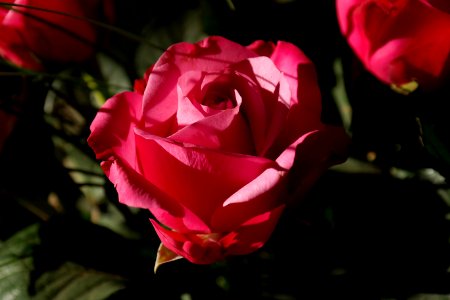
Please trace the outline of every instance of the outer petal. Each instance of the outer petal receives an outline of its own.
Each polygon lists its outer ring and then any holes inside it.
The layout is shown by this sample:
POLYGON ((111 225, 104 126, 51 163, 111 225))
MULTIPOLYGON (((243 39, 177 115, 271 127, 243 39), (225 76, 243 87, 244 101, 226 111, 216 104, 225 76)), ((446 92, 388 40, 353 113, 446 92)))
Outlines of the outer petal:
POLYGON ((114 185, 118 193, 119 201, 129 206, 149 209, 153 215, 167 226, 180 232, 201 232, 206 233, 211 232, 209 228, 200 218, 187 208, 177 201, 169 196, 166 192, 161 190, 150 182, 148 182, 145 178, 119 159, 111 161, 106 161, 102 163, 102 168, 109 179, 114 185))
POLYGON ((261 40, 257 40, 247 46, 247 49, 249 49, 253 51, 259 55, 260 56, 265 56, 270 57, 272 54, 275 48, 275 44, 274 43, 270 41, 268 42, 261 40))
POLYGON ((280 166, 281 167, 287 170, 291 169, 294 163, 297 153, 297 147, 301 144, 311 135, 312 135, 316 134, 318 130, 314 131, 312 131, 307 133, 303 135, 288 147, 277 157, 276 161, 280 166))
POLYGON ((279 148, 272 150, 272 155, 277 156, 287 147, 304 134, 321 126, 321 96, 314 65, 299 48, 292 44, 280 41, 277 45, 271 57, 275 64, 288 81, 291 92, 291 105, 286 126, 275 143, 279 148))
POLYGON ((148 78, 151 73, 153 70, 153 65, 146 69, 144 76, 142 78, 134 80, 134 85, 133 87, 135 92, 139 93, 139 94, 143 95, 146 87, 147 86, 148 78))
MULTIPOLYGON (((153 220, 150 220, 155 230, 164 246, 175 253, 185 258, 193 263, 200 264, 210 264, 224 259, 224 252, 219 242, 213 238, 209 238, 208 235, 199 235, 191 233, 182 233, 166 229, 153 220)), ((210 235, 213 237, 216 235, 212 234, 210 235)))
POLYGON ((276 226, 279 219, 286 205, 281 205, 268 212, 263 213, 248 220, 240 226, 233 232, 230 233, 220 240, 222 247, 226 249, 226 255, 244 255, 255 251, 263 246, 267 242, 276 226))
POLYGON ((237 191, 226 200, 221 207, 218 207, 213 216, 211 223, 213 231, 225 232, 233 230, 243 223, 257 215, 272 211, 276 207, 285 201, 285 194, 287 185, 286 176, 287 171, 269 168, 252 181, 237 191))
POLYGON ((307 111, 312 114, 320 114, 321 108, 320 94, 317 82, 314 68, 310 67, 314 65, 305 54, 298 47, 291 43, 279 41, 270 57, 279 70, 284 73, 288 81, 291 91, 292 106, 298 103, 307 111), (301 82, 304 80, 308 82, 301 82))
POLYGON ((314 65, 306 55, 295 45, 291 43, 280 41, 275 46, 271 43, 266 43, 262 41, 256 41, 247 47, 261 55, 265 55, 269 56, 276 66, 284 75, 288 82, 291 92, 290 108, 287 122, 284 127, 285 129, 279 136, 276 143, 277 147, 271 149, 267 156, 271 157, 276 157, 287 147, 301 136, 310 131, 321 127, 321 96, 314 65))
MULTIPOLYGON (((324 172, 331 166, 343 162, 347 159, 350 142, 350 138, 342 127, 332 126, 325 126, 319 130, 307 134, 303 136, 289 148, 295 149, 295 159, 290 176, 290 200, 287 202, 294 202, 303 199, 303 195, 310 190, 311 187, 324 172)), ((283 165, 292 161, 291 153, 285 152, 276 161, 283 165)))
POLYGON ((150 220, 154 228, 165 247, 177 254, 182 256, 194 263, 201 264, 210 264, 222 260, 227 256, 232 255, 241 255, 253 252, 262 247, 271 235, 284 208, 284 204, 270 211, 254 217, 248 220, 234 231, 229 233, 222 237, 221 233, 213 234, 184 234, 166 229, 153 220, 150 220))
POLYGON ((208 225, 212 214, 217 207, 221 206, 226 199, 237 190, 260 175, 266 169, 274 166, 274 162, 265 158, 249 156, 217 151, 185 144, 181 144, 170 140, 147 134, 142 131, 136 130, 137 157, 141 174, 150 182, 161 190, 166 191, 168 195, 191 210, 208 225))
POLYGON ((134 129, 141 114, 142 95, 132 92, 123 92, 107 100, 105 104, 99 110, 95 118, 90 127, 91 133, 87 141, 96 154, 97 159, 106 160, 113 158, 119 158, 134 168, 136 165, 136 150, 134 133, 134 129))
POLYGON ((96 154, 97 158, 103 160, 102 167, 105 173, 118 190, 119 201, 127 205, 149 209, 157 219, 165 221, 166 225, 179 231, 185 231, 190 230, 208 232, 208 226, 191 212, 162 191, 148 182, 136 170, 137 166, 136 148, 134 130, 139 115, 142 102, 142 95, 131 92, 123 92, 108 100, 99 111, 91 126, 91 134, 88 139, 89 144, 96 154))

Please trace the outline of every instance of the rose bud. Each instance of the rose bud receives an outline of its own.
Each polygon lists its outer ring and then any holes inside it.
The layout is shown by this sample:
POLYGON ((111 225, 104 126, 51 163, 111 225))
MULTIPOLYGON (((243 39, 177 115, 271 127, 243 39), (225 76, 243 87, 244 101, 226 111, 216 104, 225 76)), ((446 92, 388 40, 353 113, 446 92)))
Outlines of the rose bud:
POLYGON ((371 0, 336 0, 338 22, 342 33, 351 47, 367 69, 381 81, 394 87, 403 87, 413 90, 419 86, 428 89, 438 87, 449 73, 450 67, 449 57, 450 49, 450 2, 446 0, 396 0, 392 1, 384 0, 377 1, 371 0))

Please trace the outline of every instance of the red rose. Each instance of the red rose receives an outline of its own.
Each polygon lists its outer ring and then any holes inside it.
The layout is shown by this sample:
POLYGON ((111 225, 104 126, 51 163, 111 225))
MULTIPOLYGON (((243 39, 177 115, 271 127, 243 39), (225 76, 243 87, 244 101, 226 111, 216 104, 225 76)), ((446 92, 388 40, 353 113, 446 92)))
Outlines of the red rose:
POLYGON ((450 49, 450 4, 449 0, 336 0, 338 21, 342 32, 357 55, 366 67, 370 71, 383 82, 399 86, 414 81, 426 88, 434 87, 440 84, 442 80, 448 73, 450 69, 449 57, 450 49))
POLYGON ((149 209, 156 219, 151 221, 165 248, 195 263, 212 263, 230 255, 247 254, 261 247, 268 239, 289 199, 288 176, 296 161, 299 186, 303 193, 324 170, 334 163, 332 155, 339 154, 349 140, 343 129, 324 125, 320 121, 321 99, 312 63, 295 45, 281 41, 276 44, 259 41, 245 47, 221 37, 213 36, 194 44, 182 42, 169 47, 149 70, 143 81, 138 81, 135 92, 123 92, 110 98, 99 111, 92 124, 88 142, 96 154, 106 175, 115 185, 121 202, 130 206, 149 209))
MULTIPOLYGON (((75 0, 6 0, 16 6, 0 6, 0 56, 18 66, 34 70, 43 70, 43 61, 72 62, 80 62, 91 56, 94 52, 94 44, 96 40, 96 31, 92 24, 84 20, 73 18, 68 15, 84 18, 93 18, 99 8, 99 1, 75 0), (43 11, 35 8, 40 8, 60 12, 64 14, 43 11)), ((111 14, 111 1, 107 0, 105 4, 106 14, 111 14)))

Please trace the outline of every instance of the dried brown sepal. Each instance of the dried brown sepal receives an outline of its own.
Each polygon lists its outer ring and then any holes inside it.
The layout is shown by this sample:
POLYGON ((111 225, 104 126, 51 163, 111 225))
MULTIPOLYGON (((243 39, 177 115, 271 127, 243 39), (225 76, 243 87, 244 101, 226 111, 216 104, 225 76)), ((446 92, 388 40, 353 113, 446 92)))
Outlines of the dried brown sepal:
POLYGON ((158 249, 157 254, 157 255, 154 267, 154 272, 156 275, 156 272, 160 265, 180 259, 183 256, 180 256, 175 253, 169 249, 167 248, 161 243, 158 249))

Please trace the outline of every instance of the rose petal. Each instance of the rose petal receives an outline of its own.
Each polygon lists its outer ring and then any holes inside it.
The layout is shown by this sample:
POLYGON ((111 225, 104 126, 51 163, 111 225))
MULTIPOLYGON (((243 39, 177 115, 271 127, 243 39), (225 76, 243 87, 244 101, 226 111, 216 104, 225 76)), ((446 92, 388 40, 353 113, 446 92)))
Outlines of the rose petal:
POLYGON ((210 73, 219 72, 226 68, 228 65, 256 55, 255 53, 238 44, 221 37, 215 36, 211 36, 199 42, 194 44, 183 42, 175 44, 168 48, 161 56, 154 65, 153 70, 149 76, 148 81, 147 88, 144 94, 144 99, 143 110, 145 114, 143 117, 146 129, 158 126, 159 134, 157 135, 167 136, 171 127, 177 108, 177 87, 178 78, 183 74, 193 70, 210 73))
POLYGON ((144 94, 148 81, 149 76, 153 70, 153 65, 146 69, 143 77, 134 81, 134 86, 133 84, 134 91, 142 95, 144 94))
POLYGON ((224 258, 220 244, 218 242, 202 239, 194 234, 184 234, 166 229, 153 220, 150 220, 156 232, 164 246, 179 255, 184 257, 192 263, 201 264, 210 264, 218 261, 224 258))
POLYGON ((221 111, 221 112, 197 122, 189 126, 185 127, 169 137, 171 139, 179 142, 192 144, 212 149, 215 149, 226 152, 231 152, 252 155, 255 153, 254 146, 252 142, 252 137, 247 123, 239 112, 239 107, 235 108, 221 111))
POLYGON ((267 242, 276 226, 279 219, 286 205, 281 205, 274 208, 270 211, 257 216, 249 220, 240 226, 238 228, 235 232, 230 233, 220 240, 222 247, 226 249, 226 255, 243 255, 251 253, 262 247, 267 242))
POLYGON ((223 259, 229 255, 242 255, 251 253, 262 247, 266 243, 274 229, 280 216, 283 211, 285 206, 281 205, 268 212, 256 216, 241 225, 237 230, 229 233, 223 237, 218 241, 206 238, 202 238, 195 234, 183 234, 166 229, 153 220, 150 220, 163 244, 169 249, 175 253, 184 257, 193 263, 202 264, 208 264, 216 262, 223 259))
POLYGON ((93 149, 96 154, 97 159, 106 160, 115 157, 127 162, 130 166, 135 167, 136 159, 136 152, 133 129, 136 126, 141 113, 142 95, 132 92, 124 92, 118 94, 107 100, 105 104, 99 109, 97 114, 90 127, 91 133, 87 140, 89 146, 93 149))
POLYGON ((270 58, 276 66, 285 76, 291 89, 292 105, 298 102, 302 104, 312 112, 320 113, 321 109, 321 102, 317 101, 317 82, 313 81, 316 79, 315 70, 313 73, 309 67, 304 72, 300 72, 304 66, 310 66, 314 64, 309 59, 298 47, 291 43, 279 41, 276 46, 270 58), (300 80, 299 76, 302 76, 303 79, 310 78, 313 85, 311 86, 306 85, 300 80), (308 91, 310 87, 312 90, 308 91))
POLYGON ((290 92, 288 84, 284 77, 269 58, 262 56, 261 57, 251 58, 234 65, 232 69, 236 72, 235 80, 237 88, 243 100, 242 107, 244 113, 252 130, 252 134, 258 156, 266 156, 266 152, 270 149, 277 137, 284 128, 290 104, 290 92))
MULTIPOLYGON (((200 98, 201 88, 201 84, 205 75, 203 72, 191 71, 185 73, 179 78, 177 87, 178 95, 177 122, 178 126, 182 128, 185 126, 189 125, 203 119, 210 114, 204 110, 199 102, 195 98, 200 98)), ((216 111, 212 113, 218 113, 216 111)))
POLYGON ((138 160, 141 172, 147 180, 162 190, 167 192, 170 197, 177 200, 192 211, 208 224, 214 210, 219 206, 232 194, 246 184, 254 179, 266 169, 273 166, 274 162, 263 158, 216 151, 185 144, 181 144, 136 130, 136 140, 138 152, 138 160))
POLYGON ((224 232, 233 230, 250 218, 255 216, 272 210, 285 201, 284 195, 287 182, 285 179, 286 174, 286 170, 279 170, 272 168, 268 168, 256 178, 238 190, 225 201, 222 206, 217 208, 212 217, 211 224, 212 231, 224 232))
MULTIPOLYGON (((179 78, 177 87, 178 95, 177 123, 179 129, 213 115, 221 112, 225 109, 229 109, 240 105, 242 99, 236 93, 234 85, 231 81, 231 76, 220 73, 208 74, 201 72, 191 71, 184 74, 179 78), (224 108, 219 108, 217 106, 207 106, 209 105, 204 103, 209 99, 204 99, 212 94, 217 97, 224 97, 231 98, 235 104, 224 108)), ((220 100, 230 100, 228 99, 217 99, 220 100)))
POLYGON ((161 57, 157 62, 169 62, 175 64, 182 74, 192 70, 201 71, 208 73, 222 72, 229 65, 251 57, 255 57, 256 56, 254 52, 239 44, 219 36, 210 36, 197 43, 191 44, 192 43, 183 42, 175 44, 168 48, 166 52, 161 57))
POLYGON ((259 55, 260 56, 265 56, 270 57, 272 54, 275 48, 275 44, 273 42, 269 41, 269 42, 261 40, 257 40, 247 46, 247 49, 249 49, 253 51, 259 55))
POLYGON ((297 149, 298 145, 305 141, 310 135, 314 135, 318 130, 314 131, 312 131, 307 133, 303 135, 283 151, 280 155, 276 160, 276 161, 279 165, 281 167, 288 170, 292 168, 295 159, 297 154, 297 149))
MULTIPOLYGON (((293 144, 295 148, 295 161, 290 176, 290 198, 289 202, 296 201, 300 201, 304 195, 324 172, 331 166, 344 162, 347 158, 351 139, 342 127, 334 126, 324 126, 322 129, 306 134, 293 144)), ((280 161, 290 162, 292 158, 287 159, 292 153, 283 153, 277 160, 281 165, 285 165, 280 161)))
POLYGON ((142 176, 136 172, 125 163, 121 162, 118 158, 118 160, 108 161, 102 162, 102 168, 109 179, 114 185, 118 193, 119 201, 129 206, 149 209, 153 215, 167 226, 180 232, 188 232, 192 231, 205 232, 210 232, 209 227, 203 222, 191 211, 149 182, 142 176))
MULTIPOLYGON (((185 125, 174 134, 168 137, 179 142, 187 143, 223 151, 254 155, 255 153, 251 135, 247 124, 239 110, 242 100, 239 94, 235 90, 234 98, 237 106, 231 109, 219 110, 201 105, 197 99, 202 97, 201 85, 210 83, 213 79, 221 75, 211 76, 197 72, 188 72, 179 79, 179 97, 178 104, 177 119, 179 126, 185 125), (206 81, 204 77, 213 77, 206 81)), ((233 89, 233 85, 228 88, 233 89)))
POLYGON ((272 148, 269 156, 276 157, 287 147, 304 134, 321 126, 321 96, 314 65, 299 48, 292 44, 287 42, 279 41, 271 57, 277 67, 284 75, 288 82, 291 93, 291 105, 285 126, 283 131, 278 137, 275 143, 276 147, 272 148))

